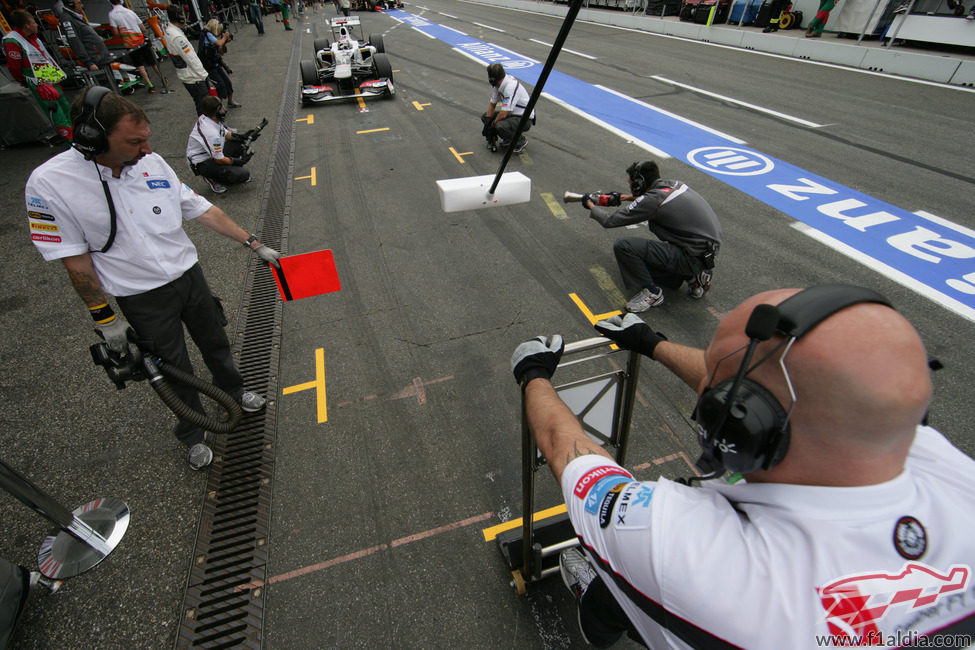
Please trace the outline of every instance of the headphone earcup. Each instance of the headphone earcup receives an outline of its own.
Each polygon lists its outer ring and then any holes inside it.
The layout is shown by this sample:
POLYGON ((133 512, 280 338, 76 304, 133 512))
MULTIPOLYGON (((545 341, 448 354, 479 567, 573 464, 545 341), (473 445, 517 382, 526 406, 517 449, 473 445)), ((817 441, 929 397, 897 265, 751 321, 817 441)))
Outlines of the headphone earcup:
POLYGON ((107 150, 107 142, 104 132, 98 127, 86 122, 78 125, 74 130, 72 144, 75 148, 85 155, 85 159, 89 160, 103 153, 107 150))
POLYGON ((727 396, 733 385, 734 380, 726 380, 705 391, 699 399, 695 416, 699 425, 700 442, 704 453, 730 472, 747 473, 772 467, 783 459, 788 448, 789 438, 789 429, 786 412, 776 398, 760 384, 746 378, 741 381, 733 405, 727 406, 727 396), (720 422, 727 411, 727 416, 720 422))

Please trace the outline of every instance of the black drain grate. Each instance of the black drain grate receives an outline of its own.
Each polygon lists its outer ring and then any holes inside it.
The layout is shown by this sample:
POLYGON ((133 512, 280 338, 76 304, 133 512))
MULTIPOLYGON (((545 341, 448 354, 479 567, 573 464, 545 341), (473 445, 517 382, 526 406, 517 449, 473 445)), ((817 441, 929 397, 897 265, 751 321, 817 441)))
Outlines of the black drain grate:
MULTIPOLYGON (((235 342, 234 351, 246 388, 268 396, 268 407, 264 413, 246 417, 231 436, 217 436, 193 559, 184 599, 177 648, 261 648, 263 631, 263 586, 266 570, 275 435, 281 311, 276 284, 269 269, 255 257, 251 261, 235 342)), ((297 107, 295 84, 286 83, 274 139, 271 167, 262 202, 258 232, 261 242, 282 251, 287 238, 287 225, 290 214, 295 119, 297 107)), ((301 46, 300 30, 294 43, 286 80, 298 78, 297 61, 301 46)))

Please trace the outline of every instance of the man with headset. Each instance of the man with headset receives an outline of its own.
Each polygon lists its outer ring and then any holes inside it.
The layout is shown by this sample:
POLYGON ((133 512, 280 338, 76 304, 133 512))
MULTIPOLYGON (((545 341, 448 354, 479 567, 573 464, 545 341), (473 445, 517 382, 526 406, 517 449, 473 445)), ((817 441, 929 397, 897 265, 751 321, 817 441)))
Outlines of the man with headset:
MULTIPOLYGON (((126 351, 132 326, 140 339, 150 341, 155 353, 184 372, 193 372, 183 333, 184 323, 212 374, 214 384, 237 399, 245 413, 264 409, 266 399, 244 389, 242 378, 233 361, 230 344, 223 328, 222 316, 200 267, 196 248, 183 229, 184 220, 194 220, 243 245, 269 264, 276 264, 279 254, 235 223, 223 210, 194 193, 149 145, 149 121, 142 108, 102 87, 92 87, 73 101, 71 111, 75 132, 74 147, 52 158, 32 171, 25 190, 31 239, 46 261, 61 259, 73 285, 110 349, 119 353, 126 351), (115 314, 106 296, 113 295, 124 317, 115 314)), ((180 420, 173 433, 189 448, 189 463, 194 470, 207 466, 213 460, 202 429, 180 420)), ((199 412, 204 411, 197 391, 178 382, 172 386, 182 401, 199 412)))
POLYGON ((201 101, 202 112, 188 137, 186 153, 189 166, 195 174, 201 175, 215 193, 227 192, 226 185, 245 183, 250 180, 250 172, 243 167, 250 160, 251 154, 243 150, 242 145, 243 140, 225 126, 221 99, 209 95, 201 101))
MULTIPOLYGON (((488 109, 481 117, 483 125, 482 134, 486 138, 488 148, 496 152, 498 147, 505 148, 509 146, 515 134, 530 99, 529 93, 515 77, 507 75, 501 63, 493 63, 487 66, 488 79, 493 89, 488 109)), ((535 119, 535 114, 533 110, 514 149, 514 153, 521 153, 527 145, 527 137, 523 134, 529 130, 535 119)))
POLYGON ((699 487, 664 479, 639 482, 587 436, 550 381, 562 354, 562 337, 540 337, 519 345, 512 358, 513 373, 524 391, 526 417, 540 450, 562 487, 570 519, 582 548, 565 551, 559 561, 563 579, 577 599, 580 626, 589 643, 606 648, 626 633, 654 648, 805 648, 861 645, 955 647, 972 643, 975 620, 975 538, 970 534, 975 511, 972 489, 975 463, 924 422, 932 394, 926 351, 915 329, 877 293, 857 287, 824 284, 810 289, 769 291, 749 298, 722 319, 706 351, 670 342, 632 313, 596 323, 596 329, 623 347, 657 360, 700 394, 695 412, 703 454, 697 465, 713 479, 728 470, 745 475, 741 484, 708 479, 699 487))
POLYGON ((721 229, 716 214, 703 197, 681 181, 661 179, 658 165, 653 161, 631 164, 626 170, 632 194, 624 194, 609 202, 607 207, 596 202, 597 197, 583 194, 582 207, 590 211, 590 217, 606 228, 614 228, 645 222, 659 240, 636 237, 619 238, 614 244, 614 253, 625 287, 636 292, 625 305, 628 312, 643 312, 664 302, 664 288, 677 289, 686 281, 690 298, 701 299, 710 288, 715 260, 721 241, 721 229), (619 208, 621 200, 628 202, 619 208))

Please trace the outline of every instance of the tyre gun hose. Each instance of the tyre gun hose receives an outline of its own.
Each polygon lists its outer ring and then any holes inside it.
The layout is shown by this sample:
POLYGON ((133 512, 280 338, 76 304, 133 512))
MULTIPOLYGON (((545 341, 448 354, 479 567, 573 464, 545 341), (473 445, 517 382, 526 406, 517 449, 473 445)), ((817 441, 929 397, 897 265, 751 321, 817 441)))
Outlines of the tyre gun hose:
POLYGON ((241 408, 233 397, 216 386, 161 360, 154 361, 144 356, 143 364, 151 386, 170 410, 179 418, 196 426, 215 433, 229 433, 235 429, 243 415, 241 408), (183 402, 170 385, 164 380, 163 376, 195 389, 209 397, 225 408, 229 416, 228 421, 222 421, 197 411, 183 402))

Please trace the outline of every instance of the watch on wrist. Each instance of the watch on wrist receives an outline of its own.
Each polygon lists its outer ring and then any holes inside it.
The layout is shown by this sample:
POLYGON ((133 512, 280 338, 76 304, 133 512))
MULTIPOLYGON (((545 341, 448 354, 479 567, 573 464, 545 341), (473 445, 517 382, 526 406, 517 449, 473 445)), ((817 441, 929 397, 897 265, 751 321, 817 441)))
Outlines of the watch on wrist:
POLYGON ((256 236, 257 235, 251 234, 243 244, 246 248, 251 248, 253 243, 258 241, 258 237, 256 236))

